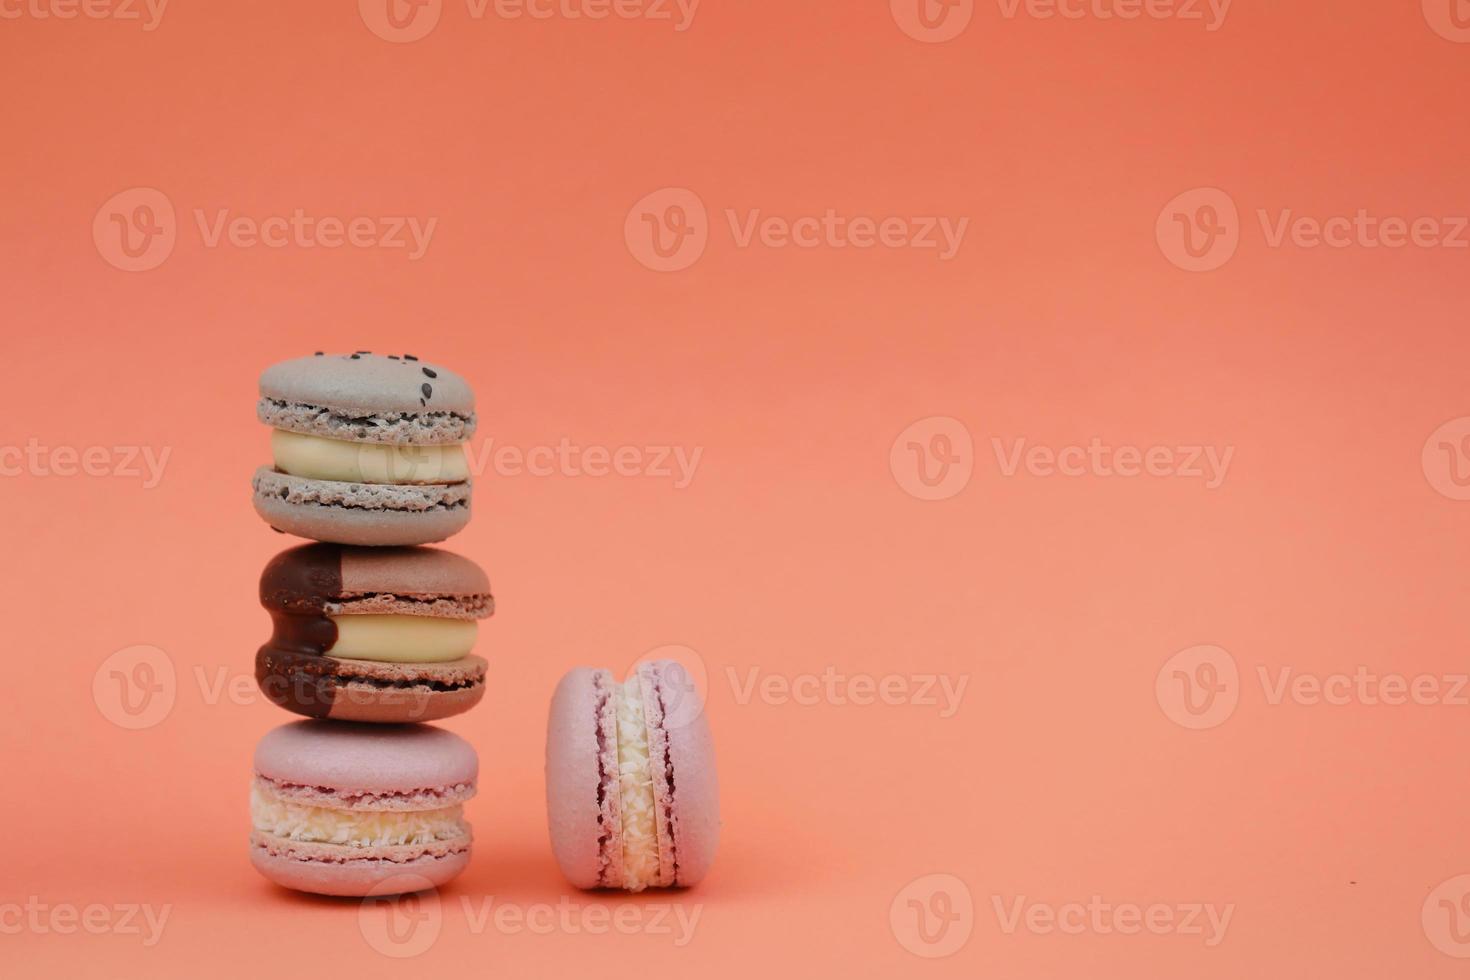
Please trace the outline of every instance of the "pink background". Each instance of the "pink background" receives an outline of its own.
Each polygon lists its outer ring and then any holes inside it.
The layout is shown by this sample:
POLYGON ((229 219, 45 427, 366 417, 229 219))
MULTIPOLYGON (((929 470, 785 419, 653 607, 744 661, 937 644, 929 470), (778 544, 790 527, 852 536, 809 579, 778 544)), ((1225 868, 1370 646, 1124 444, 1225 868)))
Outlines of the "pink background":
POLYGON ((954 38, 931 44, 903 4, 704 0, 686 31, 662 20, 475 17, 453 0, 419 41, 377 36, 373 4, 172 0, 154 31, 130 20, 38 17, 29 1, 0 6, 5 421, 0 448, 144 447, 171 455, 156 487, 125 473, 65 476, 0 456, 11 698, 0 716, 0 957, 12 976, 499 975, 640 977, 679 967, 700 976, 1013 977, 1464 976, 1470 925, 1465 759, 1465 647, 1467 422, 1469 411, 1464 247, 1271 244, 1279 216, 1464 216, 1470 51, 1444 4, 1236 1, 1217 31, 1198 19, 1043 18, 982 2, 954 38), (660 476, 482 474, 472 525, 449 544, 490 571, 500 611, 481 633, 493 684, 481 708, 447 723, 481 750, 476 861, 441 897, 440 936, 415 960, 386 957, 368 941, 358 904, 291 896, 257 877, 246 862, 246 790, 254 740, 287 717, 245 682, 269 622, 254 597, 260 567, 288 544, 251 514, 248 477, 269 451, 253 412, 256 376, 267 363, 319 349, 415 353, 457 368, 480 394, 480 446, 677 446, 703 453, 689 487, 660 476), (618 668, 670 643, 691 648, 707 675, 724 798, 724 850, 700 889, 627 898, 570 892, 545 841, 541 764, 546 702, 561 672, 583 662, 618 668), (960 249, 740 246, 730 222, 768 214, 969 219, 960 249), (208 244, 195 215, 435 218, 429 250, 208 244), (1017 439, 1029 446, 1215 447, 1234 451, 1223 479, 1003 470, 1017 439), (1108 902, 1232 908, 1224 937, 1003 928, 1016 899, 1056 907, 1108 902), (524 909, 561 900, 649 912, 670 900, 701 917, 686 946, 649 927, 625 936, 473 927, 486 897, 524 909), (741 695, 752 674, 778 685, 830 669, 862 682, 967 684, 951 717, 935 705, 741 695), (1360 671, 1440 682, 1436 703, 1332 705, 1270 694, 1282 671, 1321 679, 1360 671), (33 900, 51 907, 147 903, 172 909, 155 946, 126 931, 66 935, 5 912, 33 900), (176 679, 151 727, 120 727, 108 670, 155 647, 176 679), (643 217, 685 216, 704 251, 678 271, 654 271, 643 217), (1201 679, 1199 645, 1212 645, 1228 716, 1196 717, 1172 699, 1175 666, 1201 679), (1220 203, 1218 246, 1198 273, 1169 231, 1220 203), (946 499, 925 500, 908 441, 952 458, 946 499), (112 215, 163 231, 130 272, 112 215), (923 932, 913 908, 962 910, 974 913, 923 932))

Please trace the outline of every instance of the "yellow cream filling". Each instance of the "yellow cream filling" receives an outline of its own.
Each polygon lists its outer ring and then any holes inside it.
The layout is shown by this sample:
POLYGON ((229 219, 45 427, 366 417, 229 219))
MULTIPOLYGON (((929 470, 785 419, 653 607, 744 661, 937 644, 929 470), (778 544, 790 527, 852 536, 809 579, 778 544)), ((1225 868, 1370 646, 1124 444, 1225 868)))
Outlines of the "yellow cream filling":
POLYGON ((273 429, 271 439, 275 467, 284 473, 308 479, 375 484, 447 484, 465 482, 470 476, 463 445, 419 446, 336 440, 277 429, 273 429))
POLYGON ((476 621, 393 614, 346 614, 330 617, 337 627, 337 639, 328 654, 339 658, 398 663, 437 663, 458 660, 470 653, 476 641, 478 626, 476 621))
POLYGON ((459 838, 466 833, 461 805, 426 811, 349 811, 302 804, 284 800, 258 781, 252 787, 250 805, 252 825, 255 831, 295 841, 359 847, 372 847, 428 843, 459 838))
POLYGON ((656 803, 651 772, 641 684, 636 672, 617 689, 615 707, 623 851, 624 888, 638 892, 658 882, 660 862, 656 828, 656 803))

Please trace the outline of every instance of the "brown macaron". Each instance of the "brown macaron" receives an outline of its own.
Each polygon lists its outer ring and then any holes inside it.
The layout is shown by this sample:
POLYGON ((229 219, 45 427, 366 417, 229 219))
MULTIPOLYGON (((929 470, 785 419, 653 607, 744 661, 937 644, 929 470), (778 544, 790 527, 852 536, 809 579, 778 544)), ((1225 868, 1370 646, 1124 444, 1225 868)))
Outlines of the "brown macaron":
POLYGON ((256 678, 264 694, 280 707, 308 717, 379 723, 426 722, 463 713, 483 697, 487 661, 471 653, 477 633, 477 621, 494 613, 488 578, 476 563, 448 551, 419 547, 362 548, 330 544, 310 544, 283 551, 266 566, 260 581, 260 599, 275 623, 272 637, 256 654, 256 678))

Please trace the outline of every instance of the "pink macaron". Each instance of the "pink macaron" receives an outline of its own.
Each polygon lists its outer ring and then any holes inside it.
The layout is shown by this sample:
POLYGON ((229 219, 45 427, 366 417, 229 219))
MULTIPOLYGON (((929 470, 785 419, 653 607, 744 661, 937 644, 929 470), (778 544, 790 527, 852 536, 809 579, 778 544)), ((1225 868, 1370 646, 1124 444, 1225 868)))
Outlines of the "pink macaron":
POLYGON ((471 828, 462 815, 463 804, 476 792, 478 761, 473 747, 451 732, 424 725, 376 725, 312 720, 286 724, 267 733, 256 746, 250 806, 252 825, 250 848, 252 863, 265 877, 288 888, 327 895, 360 896, 415 891, 448 882, 464 870, 470 860, 471 828))
POLYGON ((642 889, 694 885, 705 877, 713 861, 719 837, 718 790, 712 740, 702 701, 684 668, 672 660, 642 663, 621 683, 606 669, 576 668, 560 681, 551 703, 546 750, 546 781, 549 829, 554 854, 566 878, 578 888, 642 889))

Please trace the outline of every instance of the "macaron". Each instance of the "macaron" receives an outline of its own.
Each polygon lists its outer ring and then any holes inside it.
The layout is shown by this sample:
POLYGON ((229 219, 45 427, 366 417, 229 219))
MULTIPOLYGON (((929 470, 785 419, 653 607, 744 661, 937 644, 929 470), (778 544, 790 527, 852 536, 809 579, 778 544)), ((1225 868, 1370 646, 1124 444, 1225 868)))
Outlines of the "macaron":
POLYGON ((676 662, 665 660, 641 664, 621 683, 609 670, 581 667, 568 672, 556 688, 550 708, 546 755, 546 785, 549 829, 553 851, 564 875, 576 887, 622 889, 635 892, 651 887, 690 886, 704 878, 715 856, 719 833, 718 792, 712 740, 702 703, 684 668, 676 662))
POLYGON ((471 480, 464 445, 475 430, 474 394, 459 375, 406 354, 382 356, 363 351, 345 355, 318 354, 278 363, 262 372, 257 417, 272 429, 273 465, 258 468, 253 479, 254 507, 259 515, 277 530, 320 541, 367 546, 416 545, 444 540, 464 527, 470 517, 471 480))
POLYGON ((315 542, 290 549, 270 560, 260 577, 260 600, 273 619, 273 634, 256 655, 256 679, 263 693, 277 705, 307 717, 382 723, 430 721, 458 714, 474 706, 484 696, 487 661, 473 653, 479 620, 493 615, 494 603, 487 576, 474 562, 445 550, 420 547, 364 548, 315 542))
POLYGON ((428 726, 376 726, 299 720, 272 730, 256 746, 250 802, 252 864, 268 879, 289 888, 326 895, 353 896, 419 890, 447 882, 464 870, 470 859, 472 832, 462 813, 463 804, 475 794, 479 762, 472 746, 452 733, 428 726))

